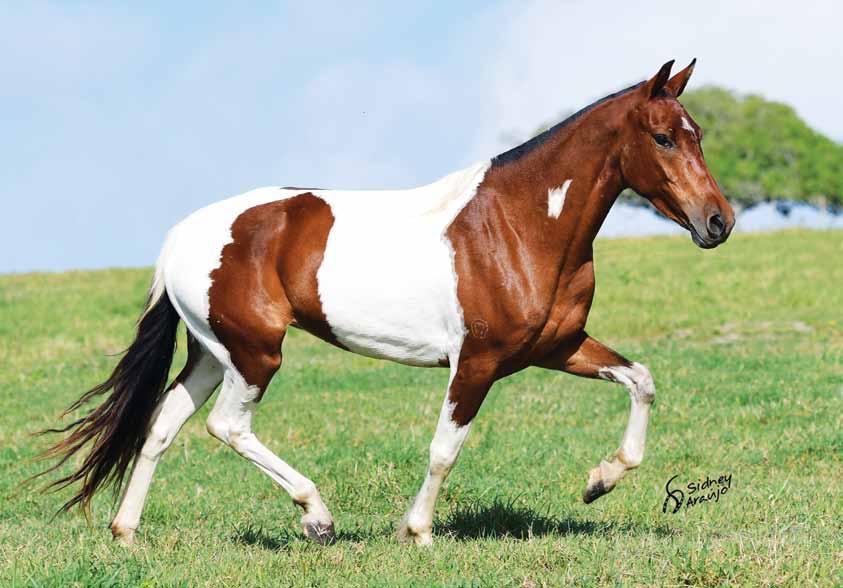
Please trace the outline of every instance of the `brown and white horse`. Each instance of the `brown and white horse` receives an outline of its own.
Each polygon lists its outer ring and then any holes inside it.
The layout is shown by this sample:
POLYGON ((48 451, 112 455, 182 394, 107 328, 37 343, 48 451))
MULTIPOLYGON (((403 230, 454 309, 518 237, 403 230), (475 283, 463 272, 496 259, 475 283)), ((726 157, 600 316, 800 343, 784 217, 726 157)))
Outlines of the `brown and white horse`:
POLYGON ((493 382, 532 365, 624 384, 632 399, 629 421, 618 451, 590 471, 583 499, 587 503, 612 490, 627 471, 641 464, 654 385, 646 366, 631 362, 589 336, 584 329, 595 289, 592 243, 616 196, 627 187, 647 197, 658 210, 689 231, 698 246, 711 249, 727 239, 735 221, 733 213, 707 168, 700 145, 702 132, 678 101, 695 64, 670 77, 671 61, 647 81, 602 99, 519 147, 419 188, 401 191, 346 191, 265 187, 204 207, 175 226, 166 237, 136 338, 107 381, 85 394, 70 411, 96 395, 111 391, 99 408, 61 430, 70 434, 47 453, 62 458, 55 468, 88 444, 92 447, 78 470, 52 484, 59 487, 81 481, 81 488, 63 508, 79 505, 86 511, 97 488, 114 483, 118 489, 131 465, 131 475, 111 528, 115 537, 127 543, 133 539, 156 465, 186 420, 223 384, 207 423, 208 431, 266 473, 303 509, 302 526, 306 536, 323 543, 334 539, 333 520, 313 482, 271 452, 252 432, 251 417, 282 360, 282 343, 288 327, 299 327, 347 351, 415 366, 449 368, 450 379, 432 443, 426 477, 399 530, 399 537, 430 544, 435 498, 458 456, 470 426, 493 382), (166 386, 179 320, 187 323, 188 363, 170 386, 166 386))

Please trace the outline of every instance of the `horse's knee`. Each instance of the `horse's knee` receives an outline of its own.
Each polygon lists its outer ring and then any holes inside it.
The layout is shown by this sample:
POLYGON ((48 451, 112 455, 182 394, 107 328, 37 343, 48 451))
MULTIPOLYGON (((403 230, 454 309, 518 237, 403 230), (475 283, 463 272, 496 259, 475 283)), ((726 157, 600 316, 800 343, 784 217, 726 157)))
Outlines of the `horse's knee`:
POLYGON ((631 392, 636 400, 648 404, 654 403, 656 393, 654 381, 648 368, 642 364, 638 363, 633 363, 631 369, 633 372, 632 377, 633 389, 631 392))
POLYGON ((652 404, 655 398, 655 387, 653 379, 647 367, 639 363, 633 363, 628 366, 619 366, 603 368, 599 371, 599 377, 624 385, 628 390, 634 402, 646 404, 652 404))

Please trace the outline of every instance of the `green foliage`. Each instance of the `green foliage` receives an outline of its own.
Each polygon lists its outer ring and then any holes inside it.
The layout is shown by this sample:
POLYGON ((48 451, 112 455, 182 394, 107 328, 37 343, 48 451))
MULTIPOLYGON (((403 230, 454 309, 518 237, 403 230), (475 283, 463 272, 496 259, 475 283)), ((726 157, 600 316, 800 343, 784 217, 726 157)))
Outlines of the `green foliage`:
MULTIPOLYGON (((124 549, 110 541, 110 496, 97 496, 92 527, 78 515, 51 517, 68 494, 40 495, 21 481, 45 466, 31 459, 47 441, 30 433, 57 424, 58 413, 89 386, 105 378, 132 335, 151 274, 149 269, 0 276, 0 586, 344 586, 841 586, 841 539, 843 535, 843 342, 840 310, 843 306, 843 242, 838 233, 816 231, 734 236, 724 247, 704 253, 684 238, 601 240, 594 244, 598 288, 588 332, 651 369, 658 389, 644 463, 607 496, 588 506, 579 500, 588 470, 618 446, 629 414, 628 394, 618 386, 534 368, 495 384, 475 422, 460 460, 442 490, 431 550, 398 545, 392 533, 424 476, 430 440, 448 379, 447 370, 413 368, 351 355, 297 330, 287 335, 284 364, 264 397, 255 418, 255 432, 268 447, 315 481, 338 526, 339 542, 323 549, 302 539, 296 506, 256 468, 206 433, 207 405, 187 423, 158 466, 135 548, 124 549), (732 472, 734 488, 718 502, 671 514, 662 513, 665 483, 676 474, 686 481, 732 472)), ((183 366, 185 350, 181 345, 172 373, 183 366)))
POLYGON ((809 127, 796 113, 793 108, 785 104, 769 101, 757 95, 740 96, 722 88, 711 86, 688 92, 681 100, 690 114, 704 130, 704 150, 711 170, 724 192, 732 201, 747 204, 770 198, 783 198, 796 200, 825 201, 835 205, 843 205, 843 147, 809 127))

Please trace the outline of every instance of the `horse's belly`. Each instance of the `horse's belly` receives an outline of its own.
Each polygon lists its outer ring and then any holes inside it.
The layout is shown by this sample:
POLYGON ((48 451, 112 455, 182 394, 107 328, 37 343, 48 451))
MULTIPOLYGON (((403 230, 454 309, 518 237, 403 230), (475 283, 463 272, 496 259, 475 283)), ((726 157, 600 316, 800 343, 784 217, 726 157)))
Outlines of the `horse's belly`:
POLYGON ((395 225, 369 226, 367 231, 360 223, 338 216, 328 238, 323 260, 317 275, 319 294, 324 314, 333 334, 340 343, 351 351, 367 356, 392 360, 410 365, 425 366, 442 365, 458 352, 463 333, 462 317, 457 299, 456 284, 450 247, 436 227, 417 221, 404 221, 395 225))

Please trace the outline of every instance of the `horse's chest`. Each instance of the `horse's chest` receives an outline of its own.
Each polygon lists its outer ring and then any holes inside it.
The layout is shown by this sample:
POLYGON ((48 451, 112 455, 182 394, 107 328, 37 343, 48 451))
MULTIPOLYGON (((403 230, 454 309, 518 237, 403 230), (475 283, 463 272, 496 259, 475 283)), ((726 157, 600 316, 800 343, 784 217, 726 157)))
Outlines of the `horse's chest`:
POLYGON ((431 366, 440 365, 459 345, 462 335, 462 319, 456 292, 456 283, 450 246, 437 226, 425 218, 395 219, 362 219, 340 209, 335 214, 335 222, 329 234, 322 263, 317 274, 319 296, 326 319, 336 339, 350 350, 367 356, 389 359, 413 365, 431 366))
POLYGON ((593 298, 595 284, 592 263, 588 262, 576 271, 561 277, 545 324, 536 347, 542 349, 552 349, 562 341, 583 331, 586 325, 593 298))

